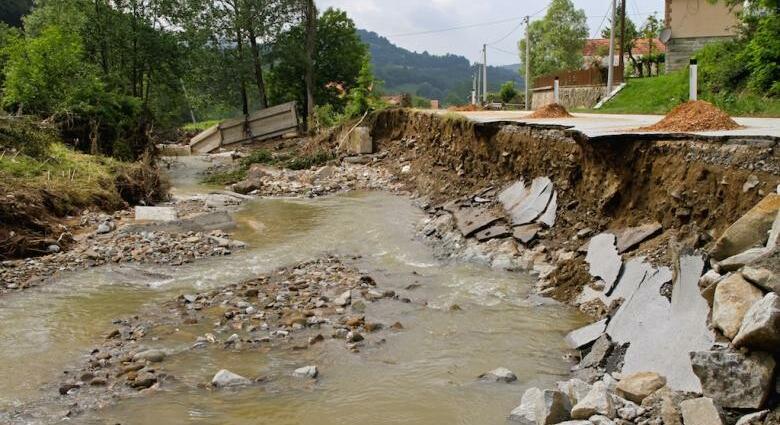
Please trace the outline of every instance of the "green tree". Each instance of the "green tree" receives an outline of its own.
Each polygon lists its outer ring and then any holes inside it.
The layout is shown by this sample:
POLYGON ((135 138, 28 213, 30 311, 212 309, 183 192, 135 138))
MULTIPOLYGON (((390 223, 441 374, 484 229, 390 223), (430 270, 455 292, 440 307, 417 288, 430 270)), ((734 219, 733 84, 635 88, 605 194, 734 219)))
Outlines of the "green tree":
MULTIPOLYGON (((585 12, 575 8, 571 0, 552 0, 544 18, 531 23, 529 29, 529 36, 531 44, 530 66, 532 76, 539 76, 559 70, 577 69, 582 67, 583 61, 582 51, 588 36, 588 29, 585 12)), ((525 38, 519 42, 520 60, 525 64, 525 38)))
MULTIPOLYGON (((635 40, 639 37, 639 33, 633 21, 627 16, 625 18, 625 33, 623 33, 622 20, 618 18, 615 27, 615 34, 618 40, 622 33, 626 35, 623 41, 623 47, 624 51, 628 56, 632 63, 635 69, 637 69, 637 61, 632 54, 635 47, 635 40)), ((601 36, 604 38, 610 38, 611 26, 609 26, 602 30, 601 36)), ((623 12, 622 8, 623 4, 620 4, 616 12, 616 18, 621 16, 623 12)), ((616 46, 616 55, 620 53, 619 46, 616 46)))
POLYGON ((502 84, 499 92, 499 96, 503 103, 510 103, 518 94, 513 81, 508 81, 502 84))

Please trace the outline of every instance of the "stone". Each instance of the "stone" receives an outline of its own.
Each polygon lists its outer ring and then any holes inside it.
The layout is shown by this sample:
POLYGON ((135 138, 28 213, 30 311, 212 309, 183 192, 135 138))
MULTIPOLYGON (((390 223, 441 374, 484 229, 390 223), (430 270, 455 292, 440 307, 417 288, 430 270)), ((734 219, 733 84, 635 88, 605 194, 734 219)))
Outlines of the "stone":
POLYGON ((587 420, 571 420, 569 421, 560 422, 558 425, 592 425, 592 422, 591 422, 587 420))
POLYGON ((657 222, 653 222, 639 226, 622 229, 615 232, 617 249, 620 254, 629 251, 648 239, 655 236, 661 232, 663 228, 661 224, 657 222))
POLYGON ((61 251, 61 249, 59 245, 54 244, 47 246, 47 251, 50 253, 57 253, 61 251))
POLYGON ((672 288, 671 303, 659 292, 672 278, 671 270, 664 267, 651 271, 634 294, 628 297, 611 319, 607 331, 615 344, 630 344, 625 355, 622 373, 627 375, 638 372, 655 372, 666 378, 668 387, 678 391, 701 392, 701 385, 693 371, 689 355, 691 351, 707 350, 712 347, 716 337, 706 323, 711 309, 698 288, 698 282, 704 267, 704 260, 698 255, 681 255, 678 261, 678 272, 672 288))
POLYGON ((509 383, 513 382, 517 380, 517 376, 513 372, 505 368, 501 367, 482 374, 478 377, 480 381, 489 382, 500 382, 509 383))
POLYGON ((568 396, 571 403, 576 404, 590 392, 592 386, 582 380, 575 378, 573 378, 567 381, 562 381, 557 383, 557 388, 562 392, 568 396))
POLYGON ((300 378, 305 378, 312 379, 317 378, 319 374, 317 367, 312 365, 313 366, 307 366, 296 369, 293 373, 293 376, 300 378))
POLYGON ((602 334, 594 343, 589 352, 582 360, 579 365, 580 368, 595 367, 603 367, 608 357, 611 353, 613 348, 613 344, 607 334, 602 334))
POLYGON ((589 418, 589 423, 593 424, 594 425, 613 425, 615 422, 611 419, 601 415, 596 415, 589 418))
POLYGON ((748 281, 765 290, 780 293, 780 276, 775 275, 773 272, 765 268, 744 267, 741 271, 742 276, 748 281))
POLYGON ((350 304, 351 300, 351 291, 348 290, 339 295, 334 301, 334 304, 337 306, 343 307, 350 304))
POLYGON ((685 425, 724 425, 722 414, 712 399, 705 397, 693 399, 683 401, 680 405, 685 425))
POLYGON ((556 221, 558 204, 557 202, 558 196, 558 192, 554 191, 546 208, 543 214, 539 217, 538 222, 544 225, 549 228, 553 227, 556 221))
POLYGON ((772 254, 773 250, 765 247, 760 247, 756 248, 752 248, 723 260, 717 263, 718 268, 722 272, 736 271, 743 267, 754 263, 772 254))
POLYGON ((219 388, 233 387, 238 386, 243 386, 251 384, 251 380, 242 376, 225 369, 222 369, 215 374, 211 382, 212 386, 219 388))
POLYGON ((543 392, 539 388, 533 387, 525 391, 521 399, 521 404, 512 410, 509 416, 509 419, 522 425, 537 425, 536 414, 536 406, 543 402, 543 392))
POLYGON ((760 350, 772 352, 780 352, 780 296, 773 292, 769 292, 759 301, 753 304, 748 310, 743 318, 741 327, 733 340, 733 345, 738 348, 741 347, 746 347, 752 350, 760 350))
POLYGON ((770 413, 769 409, 745 415, 739 418, 735 425, 760 425, 764 424, 764 421, 770 413))
POLYGON ((96 233, 101 234, 105 234, 110 233, 112 229, 110 225, 106 223, 102 223, 96 228, 96 233))
POLYGON ((703 396, 711 398, 720 406, 726 408, 753 409, 761 409, 772 387, 775 362, 771 355, 761 352, 755 352, 748 355, 733 350, 691 352, 692 369, 701 382, 703 396))
POLYGON ((151 349, 153 350, 146 350, 138 353, 133 356, 133 360, 136 361, 162 362, 166 356, 163 351, 159 350, 151 349))
POLYGON ((369 154, 373 153, 373 141, 370 134, 370 127, 360 127, 354 128, 348 137, 346 149, 349 153, 358 154, 369 154))
POLYGON ((501 216, 487 208, 482 207, 480 208, 464 208, 457 211, 453 214, 458 228, 464 237, 468 237, 481 230, 491 225, 502 218, 501 216))
POLYGON ((743 319, 749 308, 756 302, 761 299, 763 295, 760 290, 742 278, 741 274, 736 273, 731 275, 718 283, 714 295, 712 315, 712 322, 713 326, 721 330, 724 335, 730 339, 733 339, 739 331, 743 319))
POLYGON ((521 225, 530 223, 536 220, 546 209, 552 196, 553 190, 553 185, 551 180, 546 177, 540 177, 533 180, 531 186, 528 190, 526 196, 515 205, 511 209, 507 211, 512 221, 512 225, 521 225))
POLYGON ((717 240, 710 253, 714 259, 721 260, 738 254, 753 247, 765 245, 769 238, 769 234, 780 209, 780 194, 770 194, 729 227, 717 240))
POLYGON ((602 415, 611 418, 615 418, 616 410, 613 399, 603 382, 599 381, 593 385, 589 393, 572 408, 570 416, 574 419, 587 419, 595 415, 602 415))
POLYGON ((567 396, 562 392, 554 390, 546 390, 542 392, 541 402, 536 405, 535 414, 537 425, 545 425, 556 424, 570 419, 571 404, 567 396))
POLYGON ((164 222, 175 221, 177 218, 176 210, 172 207, 159 207, 137 206, 135 208, 135 220, 140 221, 160 221, 164 222))
POLYGON ((498 199, 506 212, 510 211, 528 195, 528 192, 523 181, 519 180, 501 191, 498 195, 498 199))
POLYGON ((513 231, 513 237, 522 243, 527 244, 533 241, 537 236, 541 228, 538 224, 534 223, 515 227, 513 231))
POLYGON ((603 233, 592 238, 589 243, 586 258, 586 262, 590 265, 589 272, 593 277, 602 279, 606 283, 607 292, 609 292, 615 284, 622 268, 622 261, 615 245, 615 236, 608 233, 603 233))
POLYGON ((498 224, 489 227, 481 231, 477 232, 475 236, 478 241, 483 242, 487 241, 491 239, 500 238, 506 237, 512 235, 512 231, 507 225, 503 224, 498 224))
POLYGON ((666 385, 666 379, 658 374, 653 372, 638 372, 623 378, 618 384, 616 388, 616 393, 620 396, 635 403, 641 403, 643 400, 654 392, 666 385))
POLYGON ((570 347, 574 349, 578 349, 593 342, 601 336, 606 329, 607 323, 607 319, 602 320, 573 331, 566 335, 565 340, 570 347))

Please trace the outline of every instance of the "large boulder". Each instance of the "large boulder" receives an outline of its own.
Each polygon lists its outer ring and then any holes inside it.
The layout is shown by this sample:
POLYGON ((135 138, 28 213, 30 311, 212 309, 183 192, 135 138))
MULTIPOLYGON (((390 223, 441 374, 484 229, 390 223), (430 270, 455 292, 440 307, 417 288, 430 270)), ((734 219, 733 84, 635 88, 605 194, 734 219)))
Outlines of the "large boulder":
POLYGON ((612 396, 603 382, 599 381, 593 385, 589 393, 572 408, 571 415, 573 419, 587 419, 595 415, 601 415, 610 418, 614 418, 616 414, 616 410, 612 396))
POLYGON ((654 392, 666 385, 666 379, 655 372, 638 372, 623 378, 618 384, 616 390, 617 394, 626 399, 636 403, 641 403, 647 397, 654 392))
POLYGON ((685 425, 723 425, 724 423, 722 415, 718 407, 711 398, 703 397, 701 398, 686 400, 681 403, 682 414, 685 425))
POLYGON ((745 315, 738 333, 733 341, 735 347, 746 347, 753 349, 776 352, 780 351, 780 296, 773 292, 769 292, 764 298, 752 305, 745 315))
POLYGON ((725 408, 752 409, 758 409, 762 407, 768 396, 772 387, 775 361, 771 355, 761 352, 755 352, 748 355, 734 350, 720 350, 718 351, 703 351, 691 353, 691 361, 694 372, 701 382, 703 395, 712 399, 719 405, 725 408))
POLYGON ((742 276, 748 281, 765 290, 780 293, 780 276, 768 269, 763 267, 745 267, 741 272, 742 276))
POLYGON ((521 404, 510 412, 509 419, 522 425, 536 425, 536 406, 542 403, 543 397, 543 392, 538 388, 534 387, 525 391, 521 399, 521 404))
POLYGON ((229 371, 224 368, 216 373, 211 382, 214 387, 221 388, 238 386, 242 386, 251 384, 251 380, 249 379, 229 371))
POLYGON ((343 141, 341 148, 352 154, 369 154, 373 153, 373 141, 371 136, 369 127, 358 127, 353 129, 343 141))
POLYGON ((739 330, 743 319, 748 310, 753 304, 762 298, 763 294, 760 290, 745 280, 741 274, 735 273, 722 281, 716 286, 714 297, 712 315, 712 325, 721 330, 724 335, 730 339, 734 338, 739 330))
POLYGON ((567 381, 562 381, 557 383, 558 389, 568 396, 571 403, 576 404, 582 399, 584 399, 591 390, 592 386, 580 379, 574 378, 567 381))
POLYGON ((772 193, 766 197, 728 228, 716 242, 710 253, 713 258, 720 260, 733 256, 753 247, 766 245, 770 231, 780 209, 780 195, 772 193))
POLYGON ((524 393, 519 406, 512 410, 509 417, 510 420, 524 425, 546 425, 557 424, 570 419, 569 412, 571 408, 571 404, 567 396, 562 391, 548 390, 543 391, 537 388, 530 388, 524 393))

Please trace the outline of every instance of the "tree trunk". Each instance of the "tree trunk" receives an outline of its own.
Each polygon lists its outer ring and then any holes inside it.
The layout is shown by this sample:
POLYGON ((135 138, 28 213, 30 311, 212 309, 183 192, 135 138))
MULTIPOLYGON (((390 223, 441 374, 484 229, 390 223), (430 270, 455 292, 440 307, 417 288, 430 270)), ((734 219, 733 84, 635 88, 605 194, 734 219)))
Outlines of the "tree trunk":
POLYGON ((250 21, 248 31, 251 48, 253 56, 254 68, 260 103, 260 108, 263 109, 268 107, 266 92, 262 69, 262 64, 259 47, 257 43, 255 32, 250 21))
POLYGON ((238 58, 239 78, 240 90, 242 101, 242 111, 245 117, 249 115, 248 99, 246 83, 244 74, 241 69, 243 64, 243 43, 242 39, 241 30, 236 22, 236 30, 237 50, 238 58))
POLYGON ((619 64, 619 68, 624 69, 624 58, 626 42, 625 38, 626 32, 625 24, 626 20, 626 0, 621 0, 621 14, 620 18, 621 20, 620 51, 619 64))
POLYGON ((315 104, 314 97, 314 56, 316 45, 316 38, 317 12, 314 0, 305 0, 305 15, 306 37, 305 49, 306 51, 306 70, 305 74, 306 96, 306 126, 308 131, 312 131, 315 104))

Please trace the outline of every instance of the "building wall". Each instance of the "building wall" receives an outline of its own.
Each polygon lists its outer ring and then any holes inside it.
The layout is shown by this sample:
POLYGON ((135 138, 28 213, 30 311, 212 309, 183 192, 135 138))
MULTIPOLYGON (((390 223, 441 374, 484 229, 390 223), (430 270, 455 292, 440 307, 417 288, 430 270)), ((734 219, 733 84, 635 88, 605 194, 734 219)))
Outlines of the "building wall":
POLYGON ((738 22, 737 16, 721 0, 713 4, 706 0, 666 0, 666 26, 671 29, 671 38, 714 37, 733 36, 738 22))

